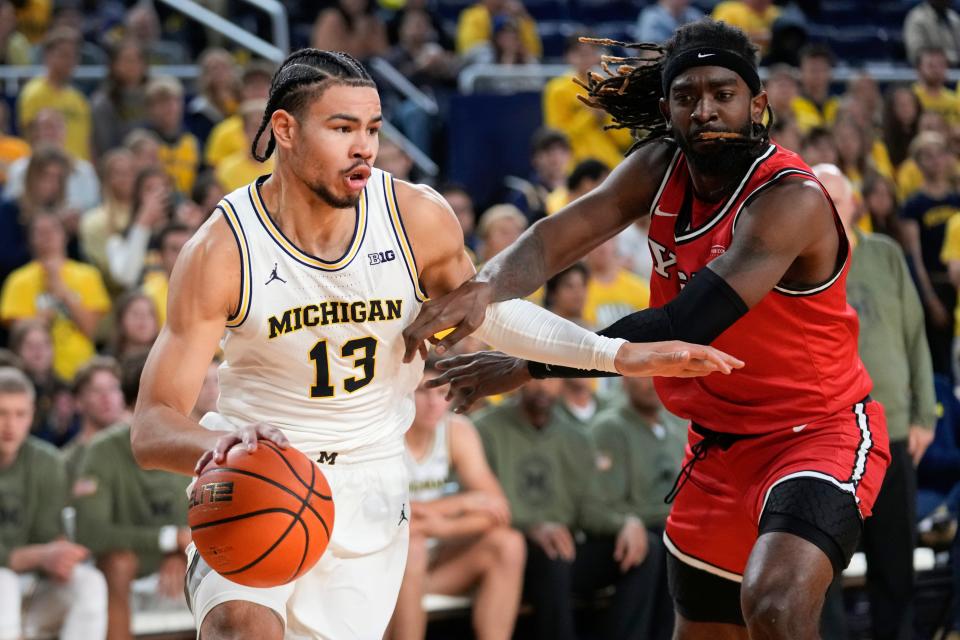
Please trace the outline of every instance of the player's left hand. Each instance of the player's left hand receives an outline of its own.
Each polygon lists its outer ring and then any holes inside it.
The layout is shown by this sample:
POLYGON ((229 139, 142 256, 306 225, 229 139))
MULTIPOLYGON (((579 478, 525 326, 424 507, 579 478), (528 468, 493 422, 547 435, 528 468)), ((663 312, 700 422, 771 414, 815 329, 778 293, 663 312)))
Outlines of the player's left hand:
POLYGON ((226 433, 218 438, 213 448, 205 451, 198 460, 194 469, 194 474, 199 476, 207 464, 212 461, 217 464, 221 464, 226 458, 227 453, 232 447, 242 444, 249 453, 257 449, 257 440, 262 439, 271 441, 283 450, 290 445, 289 441, 280 429, 264 423, 254 423, 242 427, 234 431, 226 433))
POLYGON ((925 452, 932 442, 934 438, 934 433, 933 429, 925 428, 919 425, 910 425, 908 433, 908 452, 912 459, 914 466, 918 466, 925 452))
POLYGON ((157 590, 159 595, 168 598, 173 599, 182 597, 183 593, 183 582, 186 571, 186 556, 180 553, 174 553, 168 555, 162 560, 158 569, 158 577, 157 590))
POLYGON ((660 376, 665 377, 697 377, 717 373, 729 374, 734 370, 744 366, 744 362, 713 347, 678 341, 665 341, 645 343, 626 343, 619 350, 615 359, 615 365, 618 372, 625 376, 640 377, 660 376))
POLYGON ((437 367, 441 374, 425 383, 428 388, 435 388, 450 384, 446 400, 452 400, 452 410, 456 413, 465 413, 480 399, 486 396, 508 392, 521 386, 531 378, 526 361, 508 355, 498 351, 486 351, 453 357, 439 361, 437 367))
POLYGON ((632 516, 628 516, 616 539, 614 554, 614 559, 618 562, 621 572, 625 573, 632 568, 642 563, 648 554, 648 536, 646 528, 640 520, 632 516))

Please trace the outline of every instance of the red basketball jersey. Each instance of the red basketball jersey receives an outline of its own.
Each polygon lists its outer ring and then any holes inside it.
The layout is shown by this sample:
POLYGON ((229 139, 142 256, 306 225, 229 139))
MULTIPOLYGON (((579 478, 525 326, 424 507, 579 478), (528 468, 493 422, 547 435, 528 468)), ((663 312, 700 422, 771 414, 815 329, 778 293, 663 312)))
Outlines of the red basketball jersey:
MULTIPOLYGON (((711 344, 743 360, 746 366, 728 376, 715 374, 701 378, 657 378, 654 383, 667 409, 715 431, 745 434, 763 433, 812 422, 854 405, 868 395, 872 384, 857 352, 858 318, 847 302, 845 289, 850 251, 837 217, 844 262, 830 280, 808 290, 794 290, 778 285, 711 344)), ((756 195, 774 184, 795 179, 818 181, 798 155, 773 144, 753 163, 732 195, 722 203, 703 203, 694 196, 688 168, 682 153, 678 150, 653 202, 648 242, 654 259, 651 280, 651 306, 660 306, 673 299, 695 273, 727 250, 734 234, 738 216, 756 195)))

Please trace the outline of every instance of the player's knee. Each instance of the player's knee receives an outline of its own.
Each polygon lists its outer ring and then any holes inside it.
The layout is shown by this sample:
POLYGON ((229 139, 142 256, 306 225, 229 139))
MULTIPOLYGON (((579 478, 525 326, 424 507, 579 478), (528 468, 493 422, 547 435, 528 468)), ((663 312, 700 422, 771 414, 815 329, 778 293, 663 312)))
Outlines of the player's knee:
POLYGON ((73 606, 81 608, 85 611, 92 613, 106 612, 107 604, 107 583, 103 573, 93 566, 81 564, 75 567, 72 575, 67 585, 69 589, 73 606))
POLYGON ((741 604, 744 618, 752 638, 765 639, 782 639, 807 637, 802 631, 812 624, 815 629, 820 619, 818 618, 811 623, 807 605, 795 582, 789 580, 767 579, 759 578, 754 580, 746 579, 742 585, 741 604))
POLYGON ((283 636, 283 624, 274 612, 265 607, 250 602, 238 601, 229 601, 216 606, 206 615, 201 625, 201 640, 239 640, 247 638, 256 638, 266 640, 280 640, 283 636))
POLYGON ((526 545, 523 535, 518 531, 508 527, 499 527, 488 533, 491 548, 493 552, 495 563, 501 566, 512 566, 523 567, 526 557, 526 545))
POLYGON ((128 586, 136 577, 139 567, 139 559, 134 552, 127 550, 116 550, 102 554, 97 560, 97 565, 102 572, 110 588, 128 586))

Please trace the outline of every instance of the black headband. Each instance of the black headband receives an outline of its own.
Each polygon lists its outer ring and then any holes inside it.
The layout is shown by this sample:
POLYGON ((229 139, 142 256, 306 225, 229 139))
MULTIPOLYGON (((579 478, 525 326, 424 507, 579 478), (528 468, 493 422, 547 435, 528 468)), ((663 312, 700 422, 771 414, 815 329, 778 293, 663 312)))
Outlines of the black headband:
POLYGON ((666 65, 662 74, 662 84, 664 97, 669 97, 669 89, 674 79, 682 73, 691 68, 705 66, 718 66, 730 69, 739 75, 749 87, 754 96, 761 91, 761 82, 755 66, 743 57, 729 50, 709 47, 700 47, 681 52, 671 59, 666 65))

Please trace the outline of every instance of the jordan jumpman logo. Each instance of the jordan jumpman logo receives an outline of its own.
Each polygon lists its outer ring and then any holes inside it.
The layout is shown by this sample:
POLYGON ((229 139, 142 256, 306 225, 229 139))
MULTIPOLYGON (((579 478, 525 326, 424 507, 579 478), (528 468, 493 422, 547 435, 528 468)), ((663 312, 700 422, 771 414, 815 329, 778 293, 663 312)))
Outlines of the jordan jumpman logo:
POLYGON ((400 519, 398 522, 398 526, 400 526, 404 520, 405 521, 409 521, 405 512, 405 503, 403 503, 401 507, 401 514, 400 519))
POLYGON ((271 273, 270 278, 265 282, 265 286, 276 280, 285 283, 287 282, 279 276, 277 272, 277 263, 275 263, 274 267, 271 273))

